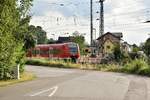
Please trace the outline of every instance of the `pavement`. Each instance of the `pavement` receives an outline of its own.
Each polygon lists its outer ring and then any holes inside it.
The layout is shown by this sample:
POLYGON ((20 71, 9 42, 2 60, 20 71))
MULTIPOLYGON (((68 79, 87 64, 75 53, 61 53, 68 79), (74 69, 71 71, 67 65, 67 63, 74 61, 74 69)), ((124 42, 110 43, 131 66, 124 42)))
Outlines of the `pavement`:
POLYGON ((6 87, 4 87, 0 88, 0 100, 150 100, 150 78, 146 77, 137 76, 133 75, 129 75, 120 73, 104 72, 96 71, 92 71, 73 69, 64 69, 52 68, 36 66, 26 66, 26 70, 30 71, 36 74, 38 78, 32 81, 17 84, 6 87))

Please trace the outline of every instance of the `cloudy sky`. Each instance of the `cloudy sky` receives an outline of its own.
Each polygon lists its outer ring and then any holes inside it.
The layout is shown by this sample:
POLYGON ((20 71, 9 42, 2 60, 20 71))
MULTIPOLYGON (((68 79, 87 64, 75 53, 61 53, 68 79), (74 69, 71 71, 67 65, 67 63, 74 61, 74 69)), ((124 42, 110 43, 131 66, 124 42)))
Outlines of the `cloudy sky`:
MULTIPOLYGON (((89 18, 90 12, 89 13, 90 5, 90 0, 34 0, 34 5, 31 10, 32 15, 33 15, 31 22, 32 25, 38 26, 38 25, 43 27, 43 29, 47 32, 48 38, 53 38, 57 39, 58 36, 67 36, 72 34, 73 32, 78 31, 84 34, 88 43, 90 42, 90 16, 89 18), (70 34, 65 34, 65 33, 69 33, 70 34)), ((150 32, 150 24, 148 23, 142 23, 145 21, 150 20, 150 9, 149 4, 150 6, 150 0, 105 0, 104 7, 105 5, 105 32, 122 32, 124 36, 123 39, 129 43, 132 44, 134 43, 139 44, 144 41, 149 37, 148 35, 150 32)), ((95 12, 99 11, 99 4, 96 2, 99 0, 93 0, 94 10, 94 28, 96 28, 96 35, 93 37, 97 38, 99 35, 99 21, 95 20, 100 16, 95 12)))

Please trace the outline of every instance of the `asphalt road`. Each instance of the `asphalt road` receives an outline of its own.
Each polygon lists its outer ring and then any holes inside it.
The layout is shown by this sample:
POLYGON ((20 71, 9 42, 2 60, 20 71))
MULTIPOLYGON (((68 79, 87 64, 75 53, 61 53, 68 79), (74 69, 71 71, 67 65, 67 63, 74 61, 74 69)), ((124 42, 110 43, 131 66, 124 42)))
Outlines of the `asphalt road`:
POLYGON ((98 72, 99 71, 89 71, 73 69, 64 69, 50 68, 35 66, 27 66, 26 69, 35 73, 38 77, 36 80, 17 84, 6 87, 0 88, 0 100, 150 100, 150 78, 131 75, 122 74, 118 73, 98 72))

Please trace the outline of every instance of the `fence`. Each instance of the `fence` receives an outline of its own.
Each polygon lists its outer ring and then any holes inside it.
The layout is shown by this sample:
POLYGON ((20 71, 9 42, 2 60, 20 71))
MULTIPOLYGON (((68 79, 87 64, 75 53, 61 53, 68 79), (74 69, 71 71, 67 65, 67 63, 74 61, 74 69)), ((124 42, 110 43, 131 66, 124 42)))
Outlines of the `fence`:
POLYGON ((101 63, 101 57, 92 58, 90 57, 81 57, 78 59, 78 63, 84 63, 97 64, 101 63))

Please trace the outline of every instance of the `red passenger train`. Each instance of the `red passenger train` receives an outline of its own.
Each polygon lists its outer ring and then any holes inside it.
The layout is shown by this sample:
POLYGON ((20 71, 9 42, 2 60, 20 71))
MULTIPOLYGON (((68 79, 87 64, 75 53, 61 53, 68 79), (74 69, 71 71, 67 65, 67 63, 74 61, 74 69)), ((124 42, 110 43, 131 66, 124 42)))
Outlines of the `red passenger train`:
POLYGON ((42 58, 59 58, 66 59, 70 58, 77 59, 80 57, 80 52, 78 44, 71 42, 69 43, 53 44, 44 44, 35 46, 35 48, 33 48, 29 50, 28 49, 27 57, 32 57, 37 58, 35 57, 42 58))

